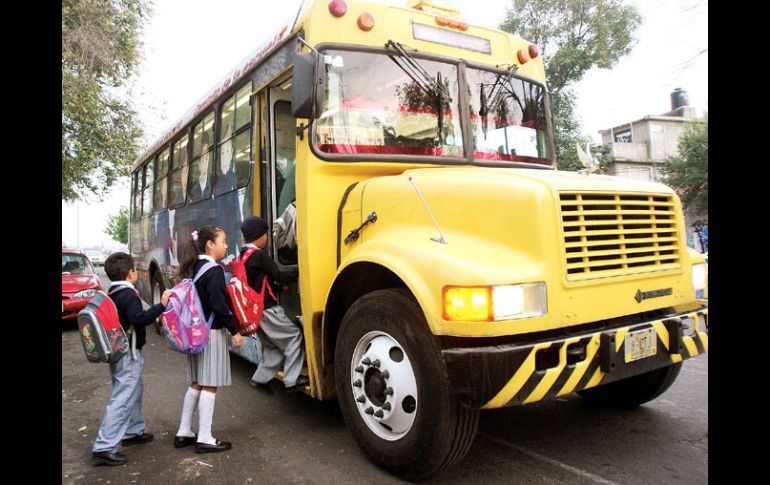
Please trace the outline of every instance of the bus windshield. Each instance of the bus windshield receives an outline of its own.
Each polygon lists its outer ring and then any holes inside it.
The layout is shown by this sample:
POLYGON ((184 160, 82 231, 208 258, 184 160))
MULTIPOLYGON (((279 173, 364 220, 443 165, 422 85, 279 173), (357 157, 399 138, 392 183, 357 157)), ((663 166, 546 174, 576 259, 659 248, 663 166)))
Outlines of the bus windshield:
POLYGON ((413 155, 422 156, 464 157, 460 119, 458 68, 453 64, 424 60, 418 61, 431 79, 422 78, 405 69, 390 56, 359 52, 326 51, 326 89, 322 113, 316 125, 316 143, 319 150, 326 153, 349 154, 413 155))
POLYGON ((320 117, 315 124, 315 144, 321 153, 363 155, 402 155, 464 158, 460 102, 460 95, 468 95, 474 159, 530 163, 542 165, 552 165, 553 159, 545 107, 545 90, 542 86, 509 74, 466 67, 467 91, 462 93, 459 84, 459 65, 417 58, 420 70, 410 70, 399 56, 366 52, 331 50, 325 52, 326 79, 324 101, 320 117))
POLYGON ((553 158, 552 146, 549 140, 545 104, 545 89, 541 86, 520 78, 510 78, 504 74, 472 68, 467 68, 466 73, 469 91, 469 99, 475 159, 490 160, 500 160, 550 165, 553 158))

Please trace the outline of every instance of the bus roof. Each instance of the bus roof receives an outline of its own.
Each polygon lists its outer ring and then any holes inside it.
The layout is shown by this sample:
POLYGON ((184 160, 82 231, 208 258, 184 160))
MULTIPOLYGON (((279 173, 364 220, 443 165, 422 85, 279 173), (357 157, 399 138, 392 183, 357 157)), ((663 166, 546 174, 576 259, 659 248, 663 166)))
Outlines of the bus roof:
MULTIPOLYGON (((203 96, 168 130, 136 159, 132 167, 131 172, 135 171, 151 156, 161 147, 179 133, 180 128, 184 127, 199 115, 212 106, 221 94, 248 76, 255 67, 275 51, 310 20, 310 13, 315 8, 317 3, 325 3, 330 0, 301 0, 296 12, 279 25, 278 29, 259 46, 253 50, 233 69, 218 82, 203 96)), ((406 5, 402 7, 380 4, 380 8, 398 9, 406 12, 415 11, 433 16, 455 19, 459 19, 459 12, 455 10, 444 6, 440 1, 432 0, 404 0, 406 5)), ((524 40, 517 37, 521 42, 528 43, 524 40)), ((491 29, 483 28, 488 31, 491 29)))
POLYGON ((173 136, 177 134, 180 128, 184 127, 198 115, 210 107, 223 92, 247 76, 250 70, 270 54, 285 40, 293 33, 300 13, 307 0, 303 0, 297 11, 280 24, 279 28, 260 45, 253 50, 233 69, 222 78, 203 96, 168 130, 136 159, 132 167, 132 172, 136 170, 141 164, 159 148, 170 140, 173 136))

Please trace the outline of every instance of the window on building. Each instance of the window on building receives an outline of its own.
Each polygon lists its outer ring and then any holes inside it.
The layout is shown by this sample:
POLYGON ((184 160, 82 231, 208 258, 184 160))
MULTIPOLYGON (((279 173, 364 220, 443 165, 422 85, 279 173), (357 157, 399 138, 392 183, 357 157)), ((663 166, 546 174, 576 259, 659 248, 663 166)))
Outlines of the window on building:
POLYGON ((633 143, 632 134, 630 129, 626 130, 618 131, 614 132, 614 139, 615 143, 633 143))
POLYGON ((654 167, 643 166, 641 167, 631 166, 618 167, 616 175, 634 180, 649 181, 656 181, 654 167))

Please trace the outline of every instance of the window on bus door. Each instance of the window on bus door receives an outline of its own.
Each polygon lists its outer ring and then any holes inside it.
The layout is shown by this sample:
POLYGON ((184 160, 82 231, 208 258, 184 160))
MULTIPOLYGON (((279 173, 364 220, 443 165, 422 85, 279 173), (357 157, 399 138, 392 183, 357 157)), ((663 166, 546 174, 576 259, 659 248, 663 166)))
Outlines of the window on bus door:
POLYGON ((160 211, 166 208, 167 200, 167 189, 168 181, 167 176, 169 167, 170 149, 166 148, 158 157, 156 163, 156 178, 154 194, 154 206, 156 211, 160 211))
POLYGON ((190 173, 188 179, 188 192, 191 202, 195 202, 209 197, 212 193, 214 148, 214 124, 215 116, 213 111, 207 115, 193 129, 193 158, 190 167, 190 173))
POLYGON ((251 113, 251 106, 249 102, 251 91, 251 85, 249 82, 223 103, 220 118, 220 129, 218 159, 215 182, 215 194, 221 194, 247 185, 249 179, 250 167, 249 163, 251 146, 250 139, 251 113))
POLYGON ((153 205, 154 171, 154 163, 151 159, 143 168, 144 181, 143 188, 143 200, 142 217, 147 216, 151 214, 153 210, 153 205))
POLYGON ((453 157, 463 157, 457 66, 440 62, 418 59, 419 64, 427 73, 427 77, 404 71, 390 56, 359 52, 328 51, 324 53, 331 62, 326 64, 326 91, 320 119, 315 123, 315 143, 319 151, 332 154, 356 154, 379 155, 403 155, 453 157))
POLYGON ((474 155, 475 160, 497 160, 552 165, 554 157, 550 140, 545 107, 545 88, 521 78, 509 77, 504 73, 468 68, 466 74, 469 90, 469 98, 474 155))
POLYGON ((290 203, 296 199, 295 180, 296 152, 296 121, 291 112, 291 103, 287 101, 277 101, 274 107, 275 125, 276 163, 275 172, 276 176, 277 216, 279 217, 290 203))
POLYGON ((189 138, 186 134, 172 145, 171 172, 169 176, 171 178, 168 208, 175 208, 184 205, 186 198, 186 191, 189 167, 188 160, 188 142, 189 138))

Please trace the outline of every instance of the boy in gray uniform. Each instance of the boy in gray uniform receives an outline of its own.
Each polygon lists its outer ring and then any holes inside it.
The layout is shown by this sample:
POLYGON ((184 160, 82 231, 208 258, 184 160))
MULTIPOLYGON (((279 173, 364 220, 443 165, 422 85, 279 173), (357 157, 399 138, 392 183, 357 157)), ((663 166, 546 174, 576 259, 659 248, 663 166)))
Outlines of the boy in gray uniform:
MULTIPOLYGON (((272 394, 269 384, 283 364, 284 384, 289 391, 301 390, 309 383, 308 378, 300 375, 304 360, 303 336, 300 328, 291 321, 271 293, 266 290, 264 296, 265 309, 260 322, 258 333, 262 346, 262 353, 258 367, 251 379, 254 386, 261 391, 272 394)), ((268 236, 268 225, 264 219, 254 216, 248 216, 240 226, 246 244, 241 249, 242 255, 249 246, 257 248, 245 263, 248 285, 256 291, 261 291, 263 278, 267 278, 268 283, 274 294, 282 288, 280 283, 288 283, 297 276, 295 272, 284 272, 279 270, 276 264, 263 249, 267 246, 268 236)))

